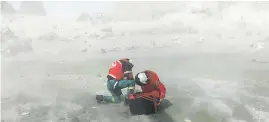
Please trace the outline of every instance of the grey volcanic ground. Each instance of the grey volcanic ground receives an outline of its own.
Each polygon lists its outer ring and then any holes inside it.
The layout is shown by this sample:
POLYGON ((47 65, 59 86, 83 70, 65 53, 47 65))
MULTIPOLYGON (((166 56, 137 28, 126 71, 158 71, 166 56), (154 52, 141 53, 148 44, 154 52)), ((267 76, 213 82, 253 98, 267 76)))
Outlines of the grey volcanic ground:
MULTIPOLYGON (((100 122, 178 122, 269 122, 269 82, 268 17, 268 2, 259 3, 249 2, 228 4, 221 9, 216 9, 217 4, 210 5, 204 2, 194 4, 199 7, 188 6, 183 10, 167 14, 159 19, 149 21, 144 20, 139 22, 135 20, 112 22, 100 24, 92 24, 42 16, 19 14, 10 14, 3 16, 1 27, 2 38, 1 51, 1 118, 3 122, 100 122), (134 72, 149 69, 156 71, 167 88, 167 94, 166 99, 170 101, 172 105, 156 115, 148 116, 130 116, 127 108, 123 104, 111 105, 97 105, 94 97, 96 93, 108 94, 105 88, 105 77, 109 66, 111 62, 123 57, 132 58, 135 65, 134 72)), ((127 10, 131 8, 123 8, 119 10, 127 10)), ((123 15, 114 13, 119 17, 123 15)), ((139 6, 146 10, 143 5, 139 6)))

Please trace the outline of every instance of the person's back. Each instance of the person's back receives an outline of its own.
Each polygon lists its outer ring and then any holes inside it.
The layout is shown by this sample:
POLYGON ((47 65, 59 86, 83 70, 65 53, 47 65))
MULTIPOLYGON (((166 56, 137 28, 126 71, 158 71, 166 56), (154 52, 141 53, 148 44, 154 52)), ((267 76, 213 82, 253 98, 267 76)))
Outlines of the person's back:
POLYGON ((140 87, 141 85, 141 89, 143 93, 146 93, 156 98, 164 99, 166 93, 166 89, 164 85, 160 80, 157 74, 157 73, 154 72, 150 70, 146 70, 142 72, 141 72, 136 75, 135 79, 136 85, 137 83, 140 87), (144 79, 141 77, 145 77, 144 79), (146 81, 143 81, 144 80, 146 81))

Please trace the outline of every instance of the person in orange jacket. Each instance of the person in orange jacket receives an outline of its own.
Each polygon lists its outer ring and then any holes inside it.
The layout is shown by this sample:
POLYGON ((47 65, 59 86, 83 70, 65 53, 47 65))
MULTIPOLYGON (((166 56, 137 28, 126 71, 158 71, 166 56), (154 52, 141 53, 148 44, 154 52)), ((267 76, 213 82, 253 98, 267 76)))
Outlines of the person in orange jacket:
POLYGON ((136 74, 135 79, 135 83, 140 86, 141 86, 143 96, 149 96, 155 98, 156 101, 157 99, 157 106, 160 105, 160 104, 165 97, 166 93, 166 88, 162 82, 160 80, 157 74, 157 73, 154 72, 150 70, 147 70, 140 72, 136 74))
POLYGON ((132 69, 134 65, 132 64, 130 59, 126 58, 124 58, 113 62, 110 68, 109 67, 109 72, 107 76, 107 88, 109 92, 110 92, 112 96, 96 95, 96 99, 98 103, 102 102, 103 101, 113 103, 119 103, 121 102, 121 98, 119 97, 123 94, 122 93, 121 89, 127 88, 127 94, 125 97, 125 101, 128 101, 128 96, 129 94, 133 94, 134 90, 135 84, 133 76, 132 69))

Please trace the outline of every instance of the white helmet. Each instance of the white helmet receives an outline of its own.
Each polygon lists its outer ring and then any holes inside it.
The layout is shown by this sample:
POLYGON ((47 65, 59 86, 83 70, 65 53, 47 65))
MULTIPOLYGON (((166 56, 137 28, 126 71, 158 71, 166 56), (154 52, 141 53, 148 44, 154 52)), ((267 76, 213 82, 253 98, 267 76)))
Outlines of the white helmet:
POLYGON ((140 73, 138 73, 135 78, 136 83, 139 85, 141 85, 139 84, 143 85, 147 84, 148 78, 146 74, 147 73, 142 72, 140 73))

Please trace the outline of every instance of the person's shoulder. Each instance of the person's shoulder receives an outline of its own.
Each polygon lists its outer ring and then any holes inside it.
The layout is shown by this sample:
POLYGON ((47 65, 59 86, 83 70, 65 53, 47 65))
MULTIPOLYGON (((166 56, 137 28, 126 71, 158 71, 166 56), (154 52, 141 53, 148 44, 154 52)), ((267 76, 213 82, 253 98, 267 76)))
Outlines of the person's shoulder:
POLYGON ((154 71, 150 70, 146 70, 143 72, 150 74, 158 74, 154 71))

